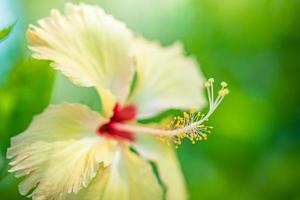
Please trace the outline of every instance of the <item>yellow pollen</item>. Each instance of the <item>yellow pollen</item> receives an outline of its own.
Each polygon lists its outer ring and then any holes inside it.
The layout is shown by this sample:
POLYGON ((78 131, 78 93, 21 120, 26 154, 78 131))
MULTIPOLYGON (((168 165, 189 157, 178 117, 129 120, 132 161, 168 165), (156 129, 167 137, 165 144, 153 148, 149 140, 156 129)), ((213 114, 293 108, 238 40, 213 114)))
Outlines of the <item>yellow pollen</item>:
POLYGON ((229 91, 226 87, 225 89, 223 89, 219 91, 219 95, 223 97, 227 95, 228 93, 229 95, 229 91))
POLYGON ((209 110, 206 115, 196 111, 196 110, 191 108, 189 112, 183 112, 181 116, 177 116, 170 120, 168 125, 165 125, 166 129, 173 132, 173 134, 167 134, 159 137, 169 144, 172 142, 176 145, 176 149, 177 147, 182 144, 182 140, 186 138, 194 145, 197 141, 207 140, 209 132, 211 133, 212 126, 207 126, 202 123, 207 122, 209 117, 215 110, 219 105, 223 99, 229 92, 227 88, 228 84, 225 82, 221 82, 221 87, 216 98, 214 96, 214 79, 210 78, 204 85, 207 89, 208 96, 209 102, 209 110))

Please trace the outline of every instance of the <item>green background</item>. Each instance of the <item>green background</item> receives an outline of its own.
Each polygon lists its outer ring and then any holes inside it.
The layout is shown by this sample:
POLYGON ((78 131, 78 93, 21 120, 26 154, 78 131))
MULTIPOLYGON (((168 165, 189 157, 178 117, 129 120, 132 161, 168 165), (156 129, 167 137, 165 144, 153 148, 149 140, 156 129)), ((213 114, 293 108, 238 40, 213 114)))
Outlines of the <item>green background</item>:
MULTIPOLYGON (((201 69, 206 77, 214 77, 217 81, 226 80, 230 88, 230 94, 208 123, 214 126, 214 130, 207 141, 192 145, 187 142, 177 149, 187 183, 191 199, 235 199, 239 200, 266 199, 300 199, 300 97, 300 24, 300 0, 294 0, 103 0, 93 1, 81 1, 100 4, 108 12, 127 23, 130 28, 149 39, 157 40, 166 45, 178 40, 182 41, 188 53, 194 55, 201 64, 201 69)), ((66 1, 21 0, 0 0, 0 28, 16 22, 14 29, 8 38, 0 43, 0 195, 1 200, 22 199, 17 190, 17 180, 11 175, 7 174, 7 162, 4 158, 10 137, 21 132, 28 126, 34 115, 41 112, 49 103, 55 77, 54 71, 48 67, 49 63, 31 59, 26 46, 25 31, 29 23, 36 23, 37 19, 47 16, 51 8, 62 8, 66 1)))

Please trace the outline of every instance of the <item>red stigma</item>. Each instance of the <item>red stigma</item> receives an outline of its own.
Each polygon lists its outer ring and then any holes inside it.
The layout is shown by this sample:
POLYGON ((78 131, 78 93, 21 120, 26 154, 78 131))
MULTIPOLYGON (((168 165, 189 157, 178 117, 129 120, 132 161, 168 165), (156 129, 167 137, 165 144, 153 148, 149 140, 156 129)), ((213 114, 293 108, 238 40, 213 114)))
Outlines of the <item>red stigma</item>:
POLYGON ((99 127, 98 131, 97 129, 97 134, 103 136, 103 135, 117 139, 126 139, 130 141, 134 141, 135 137, 133 133, 131 132, 119 130, 115 127, 116 122, 117 123, 123 123, 131 121, 135 119, 137 111, 135 106, 131 105, 126 106, 124 107, 120 107, 117 103, 114 108, 114 112, 109 122, 99 127))

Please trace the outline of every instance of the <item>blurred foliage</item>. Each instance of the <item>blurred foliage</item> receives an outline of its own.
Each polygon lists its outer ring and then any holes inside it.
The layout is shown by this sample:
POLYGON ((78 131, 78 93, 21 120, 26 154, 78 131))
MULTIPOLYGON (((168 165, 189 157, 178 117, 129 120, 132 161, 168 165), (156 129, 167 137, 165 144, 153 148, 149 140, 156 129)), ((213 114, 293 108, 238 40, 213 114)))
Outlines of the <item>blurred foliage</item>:
POLYGON ((5 28, 0 29, 0 43, 1 41, 1 40, 5 39, 9 34, 12 30, 13 29, 13 25, 11 25, 5 28))
MULTIPOLYGON (((299 187, 300 183, 300 134, 300 92, 299 76, 300 68, 300 31, 299 24, 300 0, 188 0, 91 0, 86 2, 99 4, 119 19, 126 21, 131 28, 148 38, 158 40, 166 45, 178 40, 183 42, 189 54, 193 54, 201 62, 201 70, 208 77, 212 76, 217 80, 226 80, 229 84, 231 92, 219 109, 209 122, 215 129, 207 141, 192 145, 186 142, 177 150, 186 177, 191 199, 300 199, 299 187)), ((62 8, 66 1, 58 0, 49 1, 29 0, 25 1, 7 0, 13 8, 19 10, 15 16, 18 20, 13 34, 0 44, 0 54, 10 59, 0 61, 0 80, 5 80, 0 87, 0 135, 1 139, 0 176, 0 195, 5 199, 22 199, 17 191, 17 180, 7 173, 7 162, 4 158, 10 137, 23 131, 28 125, 34 115, 41 112, 51 100, 54 77, 54 71, 48 67, 49 63, 29 59, 29 54, 26 49, 25 32, 28 23, 35 23, 38 18, 47 16, 51 8, 62 8)), ((76 100, 75 89, 60 91, 56 86, 52 102, 61 102, 60 95, 76 100)), ((86 102, 82 99, 76 99, 82 103, 97 105, 97 102, 86 102)), ((93 91, 86 91, 86 95, 93 95, 93 91)), ((61 81, 58 75, 57 82, 61 81)))

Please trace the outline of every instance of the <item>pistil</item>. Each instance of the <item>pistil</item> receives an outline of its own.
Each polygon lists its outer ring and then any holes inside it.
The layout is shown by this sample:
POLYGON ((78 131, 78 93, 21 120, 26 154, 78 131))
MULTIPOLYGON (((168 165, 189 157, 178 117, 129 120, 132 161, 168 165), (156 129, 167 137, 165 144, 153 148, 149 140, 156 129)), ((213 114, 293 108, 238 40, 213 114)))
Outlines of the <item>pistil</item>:
POLYGON ((181 143, 181 139, 185 138, 189 138, 194 144, 195 139, 196 140, 206 139, 210 128, 206 126, 202 123, 206 122, 220 104, 224 98, 229 92, 227 88, 227 83, 223 82, 221 84, 221 89, 219 90, 217 98, 214 98, 213 87, 214 79, 210 78, 205 84, 206 89, 207 87, 207 93, 209 101, 209 112, 205 115, 201 115, 199 111, 199 113, 193 113, 188 114, 185 112, 182 117, 175 117, 173 121, 170 124, 168 129, 162 129, 142 126, 119 123, 116 123, 115 126, 118 130, 133 132, 140 134, 149 134, 156 135, 164 137, 167 137, 172 140, 176 143, 181 143))

